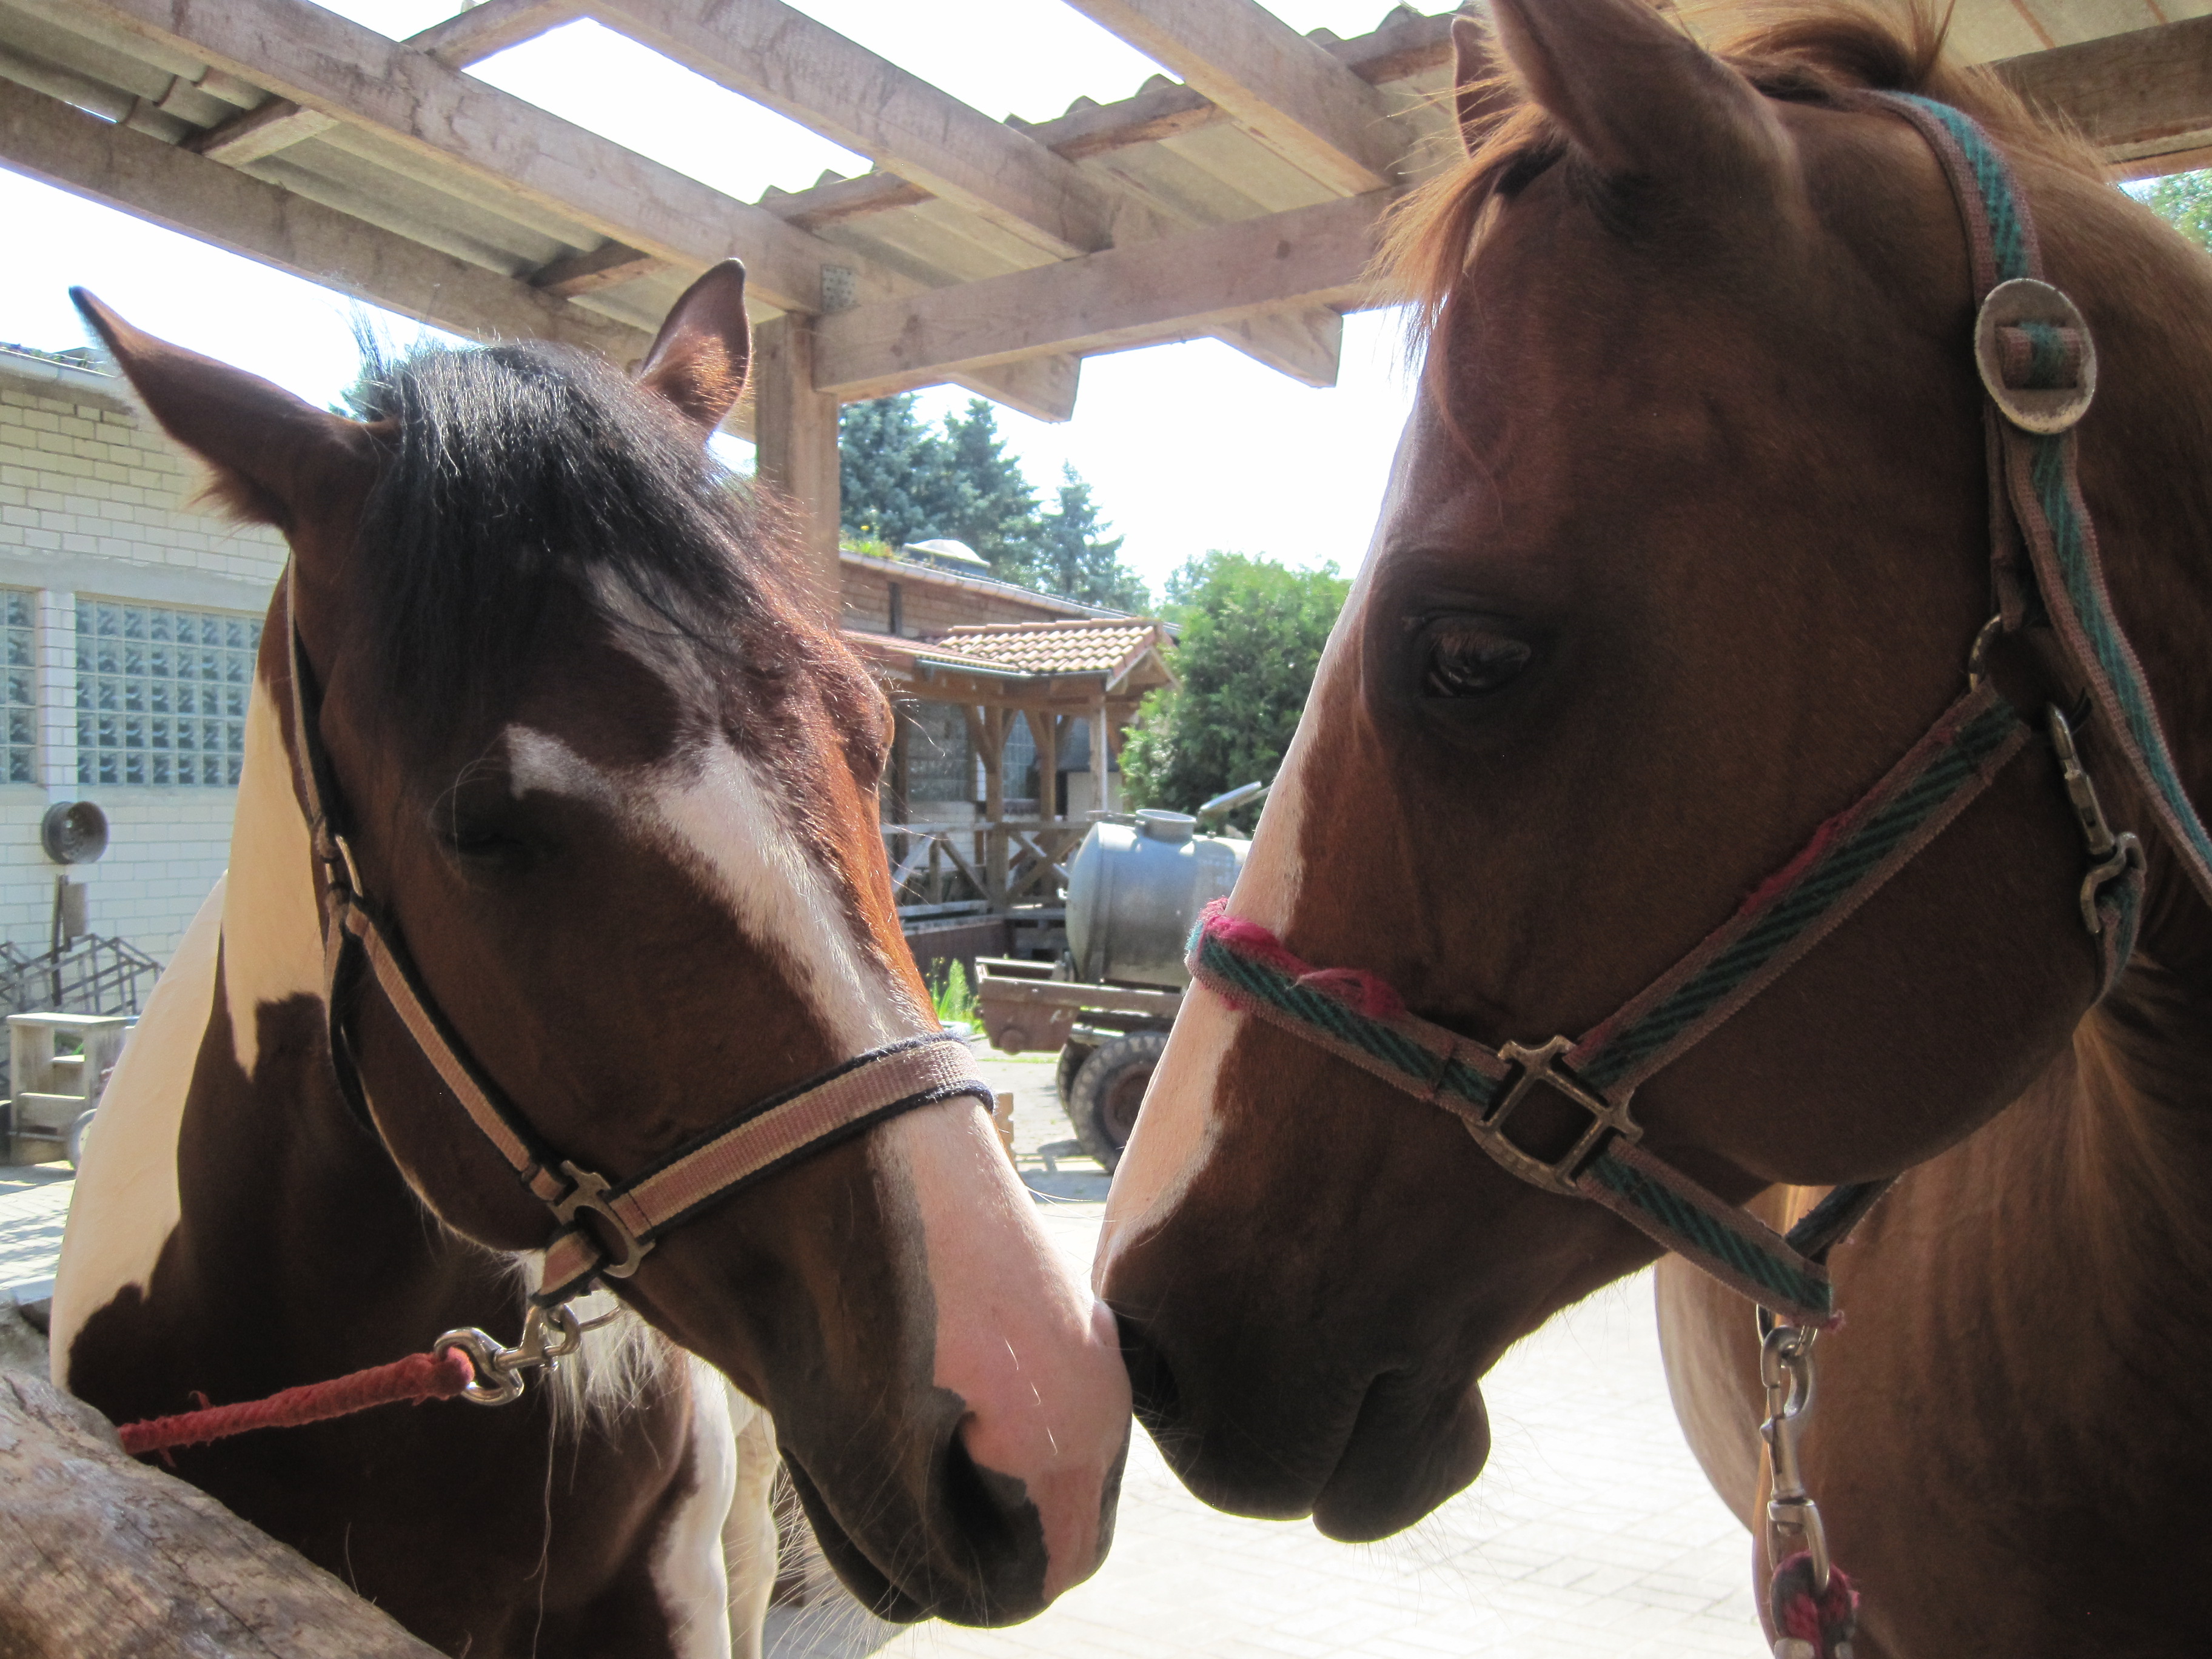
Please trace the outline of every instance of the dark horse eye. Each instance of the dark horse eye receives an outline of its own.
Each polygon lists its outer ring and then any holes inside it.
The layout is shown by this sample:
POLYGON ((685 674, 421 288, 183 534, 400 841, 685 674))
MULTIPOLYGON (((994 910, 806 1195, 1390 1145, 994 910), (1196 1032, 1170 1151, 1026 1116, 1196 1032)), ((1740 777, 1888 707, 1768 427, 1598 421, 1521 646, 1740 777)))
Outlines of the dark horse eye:
POLYGON ((1423 671, 1423 693, 1429 697, 1458 699, 1478 697, 1500 690, 1518 676, 1529 663, 1533 652, 1528 644, 1468 623, 1444 623, 1433 629, 1429 636, 1423 671))

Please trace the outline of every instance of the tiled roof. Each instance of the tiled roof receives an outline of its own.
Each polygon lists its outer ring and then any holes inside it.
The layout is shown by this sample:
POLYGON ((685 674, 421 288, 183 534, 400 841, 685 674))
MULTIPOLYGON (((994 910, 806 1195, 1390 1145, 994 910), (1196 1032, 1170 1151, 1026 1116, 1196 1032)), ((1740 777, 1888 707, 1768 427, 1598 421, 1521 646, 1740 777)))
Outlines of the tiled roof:
POLYGON ((970 624, 949 629, 940 644, 963 655, 983 659, 996 665, 1040 674, 1121 674, 1164 641, 1159 624, 1146 618, 970 624))

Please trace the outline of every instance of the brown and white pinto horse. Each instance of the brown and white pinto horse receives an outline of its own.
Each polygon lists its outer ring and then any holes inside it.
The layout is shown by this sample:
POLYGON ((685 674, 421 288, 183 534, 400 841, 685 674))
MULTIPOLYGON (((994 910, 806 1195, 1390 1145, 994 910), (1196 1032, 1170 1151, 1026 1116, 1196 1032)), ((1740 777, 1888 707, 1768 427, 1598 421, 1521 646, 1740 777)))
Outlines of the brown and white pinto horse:
MULTIPOLYGON (((1932 25, 1800 9, 1719 57, 1635 0, 1494 0, 1499 77, 1479 25, 1455 25, 1469 159, 1401 220, 1396 265, 1431 319, 1426 372, 1376 535, 1230 906, 1310 962, 1378 974, 1420 1015, 1490 1044, 1586 1031, 1668 969, 1896 761, 1964 688, 1967 650, 1990 611, 1989 502, 1967 247, 1959 207, 1928 143, 1857 89, 1916 90, 1972 112, 2010 155, 2055 282, 2087 313, 2102 369, 2079 450, 2116 606, 2155 693, 2183 786, 2212 797, 2212 266, 1986 76, 1948 67, 1932 25)), ((2212 1321, 2212 923, 2128 774, 2086 738, 2112 819, 2151 843, 2140 946, 2110 997, 2075 902, 2085 861, 2049 747, 2039 742, 1831 936, 1637 1092, 1644 1147, 1729 1199, 1794 1215, 1821 1185, 1909 1172, 1832 1262, 1847 1324, 1820 1344, 1821 1395, 1804 1454, 1832 1544, 1865 1595, 1859 1656, 2203 1653, 2212 1623, 2212 1427, 2203 1409, 2212 1321)), ((1369 1540, 1408 1525, 1478 1475, 1490 1443, 1479 1379, 1510 1345, 1560 1309, 1652 1260, 1656 1247, 1606 1209, 1511 1179, 1452 1117, 1200 991, 1176 1025, 1114 1188, 1096 1279, 1121 1321, 1141 1417, 1193 1491, 1218 1505, 1369 1540)), ((1675 1401, 1713 1481, 1748 1522, 1763 1511, 1757 1344, 1747 1302, 1669 1261, 1660 1302, 1675 1401)), ((1990 656, 1998 690, 2031 716, 2080 690, 2047 631, 2029 628, 1990 656)), ((1554 1156, 1589 1120, 1543 1094, 1516 1132, 1554 1156)))
MULTIPOLYGON (((681 300, 635 383, 578 354, 535 344, 422 354, 374 374, 368 422, 324 414, 260 380, 144 336, 88 299, 87 313, 161 426, 211 465, 217 495, 291 544, 303 654, 322 693, 316 726, 348 813, 362 890, 378 895, 446 1020, 542 1139, 592 1169, 627 1174, 732 1114, 860 1053, 936 1027, 899 933, 875 819, 889 708, 854 658, 789 594, 775 517, 716 469, 703 446, 741 392, 749 349, 741 270, 713 270, 681 300)), ((1064 1273, 972 1100, 908 1110, 732 1196, 665 1237, 621 1290, 622 1322, 588 1338, 582 1381, 493 1411, 438 1403, 179 1451, 177 1471, 360 1589, 433 1644, 458 1656, 726 1656, 725 1521, 763 1568, 769 1433, 757 1424, 741 1469, 723 1377, 763 1407, 828 1557, 861 1600, 884 1616, 998 1623, 1029 1616, 1097 1566, 1110 1534, 1128 1401, 1109 1316, 1064 1273)), ((291 670, 281 595, 253 683, 230 868, 161 982, 106 1097, 75 1199, 56 1287, 55 1376, 118 1421, 251 1399, 419 1352, 451 1327, 515 1339, 551 1220, 471 1123, 382 995, 353 998, 349 1042, 371 1122, 349 1109, 326 1041, 317 866, 295 770, 291 670)), ((754 1645, 766 1578, 744 1587, 737 1644, 754 1645)))

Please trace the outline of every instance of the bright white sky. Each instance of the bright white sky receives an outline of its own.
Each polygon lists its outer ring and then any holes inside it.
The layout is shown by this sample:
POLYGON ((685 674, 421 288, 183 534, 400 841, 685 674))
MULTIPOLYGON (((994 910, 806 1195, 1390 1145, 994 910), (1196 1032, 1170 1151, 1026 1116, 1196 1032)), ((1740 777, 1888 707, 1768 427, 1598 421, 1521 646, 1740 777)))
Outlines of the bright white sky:
MULTIPOLYGON (((1127 541, 1123 554, 1155 586, 1182 560, 1215 547, 1350 568, 1363 553, 1409 397, 1394 317, 1373 313, 1349 319, 1339 387, 1309 390, 1210 340, 1086 360, 1074 420, 1055 426, 1000 409, 1000 428, 1048 500, 1066 461, 1093 484, 1095 499, 1127 541)), ((83 283, 143 328, 260 373, 319 403, 328 403, 355 375, 354 329, 364 309, 342 295, 0 170, 0 223, 10 226, 12 247, 0 268, 0 338, 51 349, 83 343, 65 289, 83 283)), ((826 168, 850 176, 867 170, 865 161, 590 22, 576 23, 489 60, 473 70, 489 82, 743 199, 756 200, 766 188, 805 189, 826 168)), ((1158 67, 1056 0, 961 0, 957 10, 900 0, 796 0, 799 8, 992 115, 1046 119, 1083 94, 1104 103, 1130 95, 1158 67)), ((1348 37, 1375 27, 1389 0, 1268 0, 1270 9, 1301 31, 1323 26, 1348 37)), ((337 0, 332 9, 398 39, 450 15, 453 0, 337 0)), ((395 343, 421 332, 409 319, 371 310, 369 323, 395 343)), ((963 406, 968 393, 946 387, 923 394, 923 411, 933 416, 963 406)))

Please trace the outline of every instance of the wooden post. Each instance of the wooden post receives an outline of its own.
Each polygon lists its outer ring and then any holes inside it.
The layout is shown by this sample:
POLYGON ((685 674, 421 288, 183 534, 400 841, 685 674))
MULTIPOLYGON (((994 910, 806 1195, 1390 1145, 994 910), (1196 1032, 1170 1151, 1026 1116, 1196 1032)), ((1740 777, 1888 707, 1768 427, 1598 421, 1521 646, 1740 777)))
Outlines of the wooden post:
POLYGON ((1094 804, 1098 811, 1114 811, 1110 797, 1110 781, 1107 707, 1103 698, 1091 715, 1091 768, 1094 786, 1094 804))
POLYGON ((757 479, 781 493, 794 513, 805 562, 801 584, 819 619, 836 625, 840 611, 838 549, 840 508, 837 398, 814 390, 812 323, 797 313, 787 313, 755 330, 750 374, 754 395, 757 479))
POLYGON ((1057 821, 1057 736, 1058 717, 1048 711, 1033 709, 1024 711, 1036 745, 1038 775, 1038 817, 1042 823, 1050 823, 1057 821))
POLYGON ((987 830, 985 855, 986 896, 994 913, 1006 909, 1008 879, 1009 842, 1004 822, 1006 816, 1006 793, 1003 773, 1004 750, 1009 723, 1008 711, 1000 708, 988 708, 981 711, 985 793, 984 813, 990 828, 987 830))

